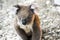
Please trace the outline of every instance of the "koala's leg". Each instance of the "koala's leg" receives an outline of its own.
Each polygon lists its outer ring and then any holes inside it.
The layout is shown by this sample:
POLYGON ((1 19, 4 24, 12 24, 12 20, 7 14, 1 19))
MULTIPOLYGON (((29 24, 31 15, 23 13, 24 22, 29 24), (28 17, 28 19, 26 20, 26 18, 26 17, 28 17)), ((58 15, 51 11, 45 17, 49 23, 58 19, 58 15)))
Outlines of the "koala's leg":
POLYGON ((26 34, 24 30, 20 28, 18 27, 20 26, 16 26, 15 28, 18 34, 23 40, 27 40, 28 39, 26 34))
POLYGON ((38 30, 41 30, 36 26, 33 27, 32 39, 33 40, 41 40, 42 37, 41 33, 42 32, 38 30))
POLYGON ((38 17, 39 16, 35 16, 33 27, 32 39, 33 40, 43 40, 41 39, 42 37, 42 31, 40 27, 40 21, 38 17))

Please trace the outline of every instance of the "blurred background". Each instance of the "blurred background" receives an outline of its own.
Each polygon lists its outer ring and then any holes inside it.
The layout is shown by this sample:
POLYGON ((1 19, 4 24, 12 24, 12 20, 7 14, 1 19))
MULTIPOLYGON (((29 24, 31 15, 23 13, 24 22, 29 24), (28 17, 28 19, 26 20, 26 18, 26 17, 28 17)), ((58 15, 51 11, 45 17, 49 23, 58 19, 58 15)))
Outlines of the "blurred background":
POLYGON ((22 40, 20 36, 18 35, 17 34, 14 28, 14 22, 15 12, 13 10, 15 9, 11 9, 11 11, 9 11, 11 7, 12 6, 19 3, 23 3, 27 1, 31 2, 34 1, 37 3, 38 3, 38 4, 40 8, 39 15, 41 23, 41 25, 40 25, 42 29, 45 33, 43 35, 43 40, 60 40, 60 0, 0 0, 0 40, 22 40))

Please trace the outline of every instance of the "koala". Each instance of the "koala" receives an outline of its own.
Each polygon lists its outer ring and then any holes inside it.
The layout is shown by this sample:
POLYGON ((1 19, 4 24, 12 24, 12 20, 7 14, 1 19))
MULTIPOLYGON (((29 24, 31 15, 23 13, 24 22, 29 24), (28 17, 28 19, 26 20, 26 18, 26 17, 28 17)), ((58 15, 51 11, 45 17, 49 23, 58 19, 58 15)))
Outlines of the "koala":
POLYGON ((17 8, 16 13, 16 15, 14 25, 16 31, 20 37, 24 40, 42 40, 42 30, 40 26, 40 20, 37 14, 34 12, 35 8, 34 9, 30 7, 32 7, 32 5, 27 6, 21 5, 15 5, 13 6, 17 8))

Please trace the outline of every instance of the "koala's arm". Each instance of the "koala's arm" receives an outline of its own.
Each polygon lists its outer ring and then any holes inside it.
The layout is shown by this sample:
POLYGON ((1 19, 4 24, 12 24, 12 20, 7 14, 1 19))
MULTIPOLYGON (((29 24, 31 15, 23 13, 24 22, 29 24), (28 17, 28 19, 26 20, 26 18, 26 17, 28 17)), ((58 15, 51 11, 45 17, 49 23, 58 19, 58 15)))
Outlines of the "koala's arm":
POLYGON ((15 18, 14 27, 18 35, 22 37, 23 40, 27 40, 27 37, 25 31, 22 29, 20 27, 17 23, 17 20, 15 18))
POLYGON ((40 20, 38 16, 39 15, 35 15, 35 17, 33 27, 32 39, 33 40, 43 40, 41 39, 42 37, 42 31, 40 27, 40 20))

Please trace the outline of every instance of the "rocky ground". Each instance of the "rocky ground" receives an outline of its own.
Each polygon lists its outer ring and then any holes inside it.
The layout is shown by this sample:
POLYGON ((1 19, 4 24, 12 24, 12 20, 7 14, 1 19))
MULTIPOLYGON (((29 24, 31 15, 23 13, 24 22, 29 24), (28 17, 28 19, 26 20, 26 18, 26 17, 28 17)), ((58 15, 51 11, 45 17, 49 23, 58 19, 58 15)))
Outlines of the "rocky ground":
MULTIPOLYGON (((41 3, 42 5, 40 7, 39 17, 40 17, 41 25, 43 31, 45 32, 43 33, 43 40, 60 40, 60 12, 59 11, 60 11, 60 7, 56 7, 50 4, 52 4, 47 2, 47 0, 44 1, 42 1, 42 3, 41 3), (47 2, 47 3, 46 2, 47 2), (48 4, 47 3, 48 3, 48 4)), ((17 35, 16 31, 15 32, 14 25, 13 24, 14 24, 14 17, 15 17, 15 14, 14 13, 16 13, 13 11, 14 9, 11 10, 11 11, 9 11, 9 8, 12 8, 10 6, 14 5, 20 2, 26 1, 25 0, 22 1, 22 0, 20 1, 19 0, 17 1, 17 0, 13 0, 13 1, 12 0, 10 1, 10 0, 9 1, 8 0, 4 0, 2 1, 2 0, 0 1, 0 4, 1 6, 0 6, 0 40, 23 40, 21 38, 19 35, 17 35)))

